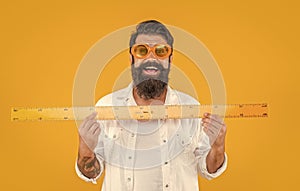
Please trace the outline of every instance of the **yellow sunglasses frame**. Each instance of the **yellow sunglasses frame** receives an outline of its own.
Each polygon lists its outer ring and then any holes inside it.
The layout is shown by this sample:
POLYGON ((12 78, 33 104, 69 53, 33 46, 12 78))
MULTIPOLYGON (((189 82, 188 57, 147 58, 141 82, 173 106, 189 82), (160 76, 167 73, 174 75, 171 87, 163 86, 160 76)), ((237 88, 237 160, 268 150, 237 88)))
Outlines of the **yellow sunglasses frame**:
POLYGON ((160 59, 164 59, 170 56, 172 52, 172 47, 167 44, 157 44, 152 47, 151 47, 147 44, 136 44, 132 46, 130 51, 131 53, 135 58, 142 59, 146 58, 150 53, 151 51, 152 53, 155 57, 156 57, 160 59), (166 55, 162 57, 157 55, 155 51, 155 50, 158 46, 162 46, 162 45, 167 47, 168 49, 168 51, 166 55), (139 46, 144 46, 146 47, 148 52, 147 53, 147 54, 141 57, 136 55, 135 51, 134 51, 136 47, 138 47, 139 46))

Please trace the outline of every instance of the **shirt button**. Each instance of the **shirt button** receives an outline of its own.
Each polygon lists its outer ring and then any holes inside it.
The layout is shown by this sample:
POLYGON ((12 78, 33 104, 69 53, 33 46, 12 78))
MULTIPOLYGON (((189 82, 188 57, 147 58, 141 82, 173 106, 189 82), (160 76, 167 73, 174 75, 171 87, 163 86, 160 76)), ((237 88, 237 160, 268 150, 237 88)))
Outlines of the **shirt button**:
POLYGON ((163 163, 166 165, 169 163, 167 162, 163 163))
POLYGON ((130 156, 127 158, 132 159, 132 157, 130 156))
POLYGON ((136 135, 133 133, 132 132, 131 137, 134 137, 136 135))
POLYGON ((131 178, 129 177, 126 179, 129 181, 131 181, 131 178))
POLYGON ((164 186, 167 188, 170 186, 167 184, 164 186))
POLYGON ((164 138, 163 142, 166 143, 167 142, 164 138))

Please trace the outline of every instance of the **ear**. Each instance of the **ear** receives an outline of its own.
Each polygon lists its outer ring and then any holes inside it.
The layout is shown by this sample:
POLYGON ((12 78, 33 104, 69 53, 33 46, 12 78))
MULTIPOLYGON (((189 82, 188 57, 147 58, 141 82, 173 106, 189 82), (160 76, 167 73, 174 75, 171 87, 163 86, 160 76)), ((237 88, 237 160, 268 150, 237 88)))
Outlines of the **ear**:
POLYGON ((169 64, 171 65, 173 61, 173 54, 171 54, 171 56, 169 58, 169 64))
POLYGON ((130 64, 131 66, 133 59, 132 61, 132 56, 133 55, 129 54, 129 58, 130 64))

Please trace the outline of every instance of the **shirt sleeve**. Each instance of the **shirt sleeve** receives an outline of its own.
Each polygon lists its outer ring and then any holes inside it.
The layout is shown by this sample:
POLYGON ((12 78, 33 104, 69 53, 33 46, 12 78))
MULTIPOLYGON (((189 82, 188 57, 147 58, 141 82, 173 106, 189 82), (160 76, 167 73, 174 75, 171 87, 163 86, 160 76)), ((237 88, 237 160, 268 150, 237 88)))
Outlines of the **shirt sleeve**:
POLYGON ((206 152, 204 156, 199 159, 198 170, 201 176, 209 180, 210 180, 219 176, 226 170, 227 166, 227 156, 225 152, 224 154, 224 161, 222 165, 217 171, 213 173, 209 173, 207 169, 206 158, 208 154, 208 152, 206 152))

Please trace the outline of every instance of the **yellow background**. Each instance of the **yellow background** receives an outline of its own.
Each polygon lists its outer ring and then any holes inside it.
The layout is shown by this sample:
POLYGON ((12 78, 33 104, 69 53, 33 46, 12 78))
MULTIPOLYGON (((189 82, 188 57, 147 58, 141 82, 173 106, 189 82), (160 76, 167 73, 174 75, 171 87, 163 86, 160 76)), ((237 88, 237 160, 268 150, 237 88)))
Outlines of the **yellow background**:
MULTIPOLYGON (((270 117, 262 119, 226 119, 228 130, 226 148, 229 158, 227 171, 220 177, 212 181, 200 180, 200 189, 204 191, 231 191, 235 190, 254 191, 299 190, 299 138, 300 132, 298 123, 299 95, 299 7, 296 0, 254 0, 240 1, 236 0, 220 1, 186 0, 179 3, 172 1, 99 1, 22 1, 2 1, 0 7, 1 28, 0 32, 1 54, 0 60, 1 88, 0 102, 1 106, 0 149, 0 189, 14 191, 21 190, 42 191, 89 190, 100 190, 100 184, 94 185, 86 183, 77 177, 74 170, 74 163, 77 152, 77 130, 74 122, 18 122, 14 123, 10 121, 10 108, 14 106, 37 106, 41 107, 72 106, 72 92, 73 80, 79 63, 91 46, 104 36, 120 28, 135 24, 146 19, 157 19, 167 24, 180 27, 194 35, 208 47, 217 61, 225 79, 228 103, 245 103, 268 102, 270 106, 270 117)), ((201 103, 210 103, 210 96, 205 80, 192 72, 190 76, 196 87, 201 103)), ((100 77, 95 96, 98 98, 109 92, 117 75, 110 71, 110 75, 100 77)), ((129 64, 127 56, 122 52, 120 59, 116 58, 112 61, 125 67, 129 64)), ((190 69, 185 67, 183 57, 176 60, 179 67, 187 73, 190 69)))

